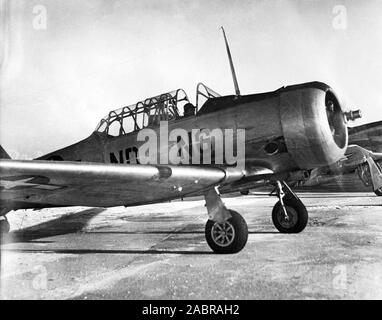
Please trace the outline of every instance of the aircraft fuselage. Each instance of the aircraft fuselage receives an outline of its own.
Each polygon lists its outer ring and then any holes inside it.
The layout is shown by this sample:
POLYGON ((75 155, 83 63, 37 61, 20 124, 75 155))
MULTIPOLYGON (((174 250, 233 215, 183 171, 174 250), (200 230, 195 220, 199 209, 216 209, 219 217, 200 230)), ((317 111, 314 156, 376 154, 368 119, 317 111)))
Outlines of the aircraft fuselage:
MULTIPOLYGON (((223 130, 228 129, 233 130, 233 153, 237 152, 237 133, 239 129, 245 129, 245 169, 250 172, 251 168, 260 166, 277 173, 323 166, 337 161, 342 155, 346 147, 347 141, 346 128, 341 122, 342 110, 334 94, 327 85, 317 82, 312 82, 299 85, 284 87, 272 92, 242 96, 227 96, 211 99, 206 102, 196 115, 168 121, 168 133, 180 128, 189 133, 190 139, 192 130, 207 130, 211 132, 215 129, 223 130), (336 103, 336 111, 335 116, 339 117, 340 123, 334 122, 336 133, 332 136, 325 111, 325 104, 329 94, 336 103)), ((117 136, 112 136, 103 132, 95 132, 87 138, 75 144, 40 157, 39 160, 54 160, 115 163, 140 163, 139 154, 139 149, 146 141, 138 141, 139 130, 117 136)), ((157 164, 165 165, 173 163, 160 163, 161 156, 180 140, 170 141, 165 149, 160 145, 161 135, 160 126, 147 126, 158 135, 157 164)), ((215 144, 211 144, 213 158, 210 163, 201 163, 196 165, 211 165, 236 166, 223 157, 223 164, 217 161, 215 151, 216 144, 220 144, 226 147, 224 137, 217 135, 215 139, 215 144)))

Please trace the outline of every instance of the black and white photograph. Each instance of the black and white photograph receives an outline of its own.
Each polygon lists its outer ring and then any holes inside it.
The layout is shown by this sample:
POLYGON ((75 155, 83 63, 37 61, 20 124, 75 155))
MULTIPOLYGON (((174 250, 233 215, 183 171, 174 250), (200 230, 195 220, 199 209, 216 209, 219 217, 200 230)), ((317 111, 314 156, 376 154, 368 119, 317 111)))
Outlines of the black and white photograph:
POLYGON ((0 0, 0 300, 126 300, 140 318, 187 318, 191 316, 214 316, 222 319, 245 312, 239 302, 257 300, 382 300, 382 0, 372 0, 0 0))

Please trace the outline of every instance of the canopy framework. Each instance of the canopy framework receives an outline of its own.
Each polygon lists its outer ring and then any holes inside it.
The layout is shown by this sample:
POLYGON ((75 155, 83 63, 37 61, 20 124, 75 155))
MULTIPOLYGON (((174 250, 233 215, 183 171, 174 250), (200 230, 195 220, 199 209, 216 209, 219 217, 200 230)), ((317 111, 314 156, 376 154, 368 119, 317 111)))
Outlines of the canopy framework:
MULTIPOLYGON (((170 121, 178 119, 184 116, 184 106, 190 103, 188 96, 183 89, 178 89, 173 91, 152 97, 128 106, 111 111, 101 120, 94 131, 104 133, 114 136, 118 136, 137 131, 149 126, 155 126, 159 125, 160 121, 170 121)), ((197 87, 196 98, 198 110, 201 104, 201 98, 203 98, 203 104, 210 98, 220 97, 220 95, 200 82, 197 87)))
POLYGON ((178 89, 173 91, 149 98, 134 104, 116 110, 110 111, 108 115, 103 118, 96 127, 95 131, 102 132, 112 135, 121 135, 140 130, 145 127, 152 125, 159 125, 159 121, 169 121, 181 117, 182 106, 189 102, 187 95, 184 90, 178 89))

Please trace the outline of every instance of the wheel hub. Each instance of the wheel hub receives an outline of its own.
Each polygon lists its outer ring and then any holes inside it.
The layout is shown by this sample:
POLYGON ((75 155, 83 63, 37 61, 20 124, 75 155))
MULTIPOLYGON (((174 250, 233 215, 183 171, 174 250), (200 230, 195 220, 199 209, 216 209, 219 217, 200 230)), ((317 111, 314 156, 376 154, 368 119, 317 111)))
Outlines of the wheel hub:
POLYGON ((230 222, 226 221, 222 223, 215 222, 211 230, 211 236, 214 242, 218 245, 224 247, 229 246, 233 241, 235 237, 235 232, 234 228, 230 222))
POLYGON ((295 209, 291 207, 287 206, 286 205, 285 209, 287 213, 287 216, 285 215, 284 210, 280 209, 277 216, 278 220, 278 221, 283 228, 287 228, 288 229, 293 227, 297 224, 298 220, 298 215, 295 209))

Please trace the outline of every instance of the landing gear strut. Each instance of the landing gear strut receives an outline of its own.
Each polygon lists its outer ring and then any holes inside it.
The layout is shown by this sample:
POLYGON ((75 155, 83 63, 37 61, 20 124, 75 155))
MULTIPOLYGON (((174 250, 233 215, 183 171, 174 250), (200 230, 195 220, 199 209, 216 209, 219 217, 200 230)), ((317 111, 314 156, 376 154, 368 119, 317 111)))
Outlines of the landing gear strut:
POLYGON ((275 205, 272 211, 272 220, 275 227, 282 233, 298 233, 302 231, 306 227, 308 220, 308 213, 306 208, 304 205, 294 192, 290 189, 288 185, 284 182, 276 181, 276 191, 279 201, 275 205))
POLYGON ((209 219, 206 224, 205 229, 205 234, 206 240, 211 249, 216 253, 224 254, 233 253, 237 253, 243 249, 248 239, 248 227, 243 217, 235 211, 227 209, 221 199, 216 189, 210 189, 205 193, 206 206, 208 211, 209 219))

